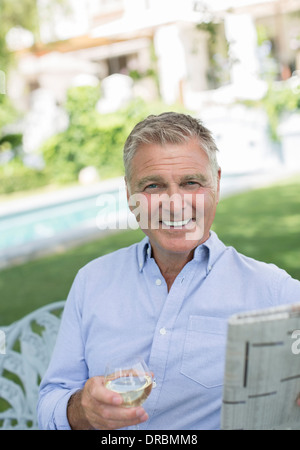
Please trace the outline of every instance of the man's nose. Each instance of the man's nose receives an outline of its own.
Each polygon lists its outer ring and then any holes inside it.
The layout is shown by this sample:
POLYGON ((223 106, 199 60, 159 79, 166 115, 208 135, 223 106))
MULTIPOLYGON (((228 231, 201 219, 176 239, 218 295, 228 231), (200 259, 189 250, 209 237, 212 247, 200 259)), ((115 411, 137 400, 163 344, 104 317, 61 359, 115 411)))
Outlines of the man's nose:
POLYGON ((181 188, 177 185, 175 184, 168 187, 166 194, 162 200, 162 204, 163 210, 169 212, 172 216, 176 217, 176 215, 181 219, 183 209, 185 208, 185 201, 184 196, 180 189, 181 188))

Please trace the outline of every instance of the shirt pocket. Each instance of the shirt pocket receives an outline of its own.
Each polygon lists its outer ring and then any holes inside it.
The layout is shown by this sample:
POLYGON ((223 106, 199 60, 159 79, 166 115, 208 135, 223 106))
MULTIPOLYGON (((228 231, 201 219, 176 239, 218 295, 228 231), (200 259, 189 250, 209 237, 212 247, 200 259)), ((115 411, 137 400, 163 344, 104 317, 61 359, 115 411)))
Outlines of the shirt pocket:
POLYGON ((181 373, 191 379, 207 388, 211 388, 224 385, 223 384, 226 344, 227 326, 227 320, 222 318, 198 316, 190 316, 186 333, 181 368, 181 373))

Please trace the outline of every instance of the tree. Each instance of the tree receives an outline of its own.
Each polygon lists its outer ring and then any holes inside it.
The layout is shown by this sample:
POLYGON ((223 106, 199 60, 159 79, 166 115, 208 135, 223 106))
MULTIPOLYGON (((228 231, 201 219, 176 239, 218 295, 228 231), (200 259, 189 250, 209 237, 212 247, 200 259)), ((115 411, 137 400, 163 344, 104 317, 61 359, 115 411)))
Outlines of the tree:
POLYGON ((38 36, 39 28, 38 21, 37 0, 32 0, 12 1, 10 0, 0 0, 0 20, 1 24, 0 31, 0 67, 6 72, 13 59, 13 55, 7 47, 6 36, 9 30, 15 26, 19 26, 31 31, 35 37, 38 36))
MULTIPOLYGON (((13 53, 7 48, 6 37, 9 30, 14 27, 21 27, 32 32, 34 37, 35 44, 40 44, 40 28, 39 19, 38 0, 0 0, 0 24, 1 22, 0 31, 0 68, 6 72, 13 61, 13 53)), ((52 0, 47 2, 47 7, 50 15, 57 4, 62 5, 67 7, 66 0, 52 0)))

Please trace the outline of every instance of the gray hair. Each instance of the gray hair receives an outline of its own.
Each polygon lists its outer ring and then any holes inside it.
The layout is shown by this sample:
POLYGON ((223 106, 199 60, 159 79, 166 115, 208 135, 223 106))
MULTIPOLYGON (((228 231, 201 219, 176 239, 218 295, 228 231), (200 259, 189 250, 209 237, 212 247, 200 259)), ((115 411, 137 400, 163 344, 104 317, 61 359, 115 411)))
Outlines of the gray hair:
POLYGON ((167 144, 182 144, 190 139, 197 138, 201 147, 206 153, 210 162, 214 178, 216 181, 219 167, 216 156, 218 149, 210 131, 205 127, 199 119, 194 118, 189 115, 175 112, 166 112, 159 115, 150 115, 145 119, 137 124, 135 126, 129 135, 124 145, 123 158, 126 178, 131 181, 131 163, 134 156, 139 147, 146 144, 158 144, 163 146, 167 144))

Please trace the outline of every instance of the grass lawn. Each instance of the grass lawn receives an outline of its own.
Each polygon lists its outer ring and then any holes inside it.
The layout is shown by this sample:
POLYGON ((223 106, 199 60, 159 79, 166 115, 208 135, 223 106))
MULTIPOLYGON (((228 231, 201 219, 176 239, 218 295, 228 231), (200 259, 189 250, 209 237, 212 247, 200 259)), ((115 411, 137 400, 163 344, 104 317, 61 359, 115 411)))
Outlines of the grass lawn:
POLYGON ((293 277, 300 280, 300 176, 298 176, 269 187, 250 191, 224 199, 219 204, 213 228, 226 245, 231 245, 244 254, 259 260, 275 264, 284 269, 293 277))
MULTIPOLYGON (((300 177, 277 184, 271 187, 250 191, 222 200, 219 204, 215 221, 213 228, 225 244, 234 246, 237 250, 247 255, 263 261, 275 263, 286 270, 295 278, 300 279, 300 177)), ((78 269, 92 259, 122 247, 127 246, 143 238, 143 233, 138 230, 121 232, 69 250, 62 254, 57 254, 4 270, 0 272, 0 325, 7 325, 42 305, 58 300, 65 299, 78 269)))
POLYGON ((64 253, 55 254, 0 271, 0 325, 6 325, 20 318, 26 314, 43 305, 56 301, 65 299, 77 272, 81 267, 91 260, 105 254, 138 241, 144 236, 140 230, 130 231, 132 230, 109 235, 103 238, 68 250, 64 253))

